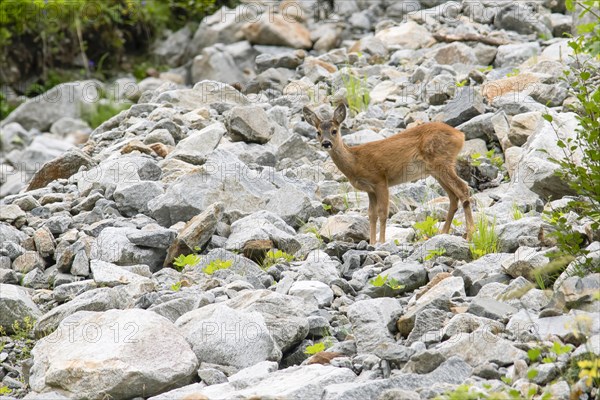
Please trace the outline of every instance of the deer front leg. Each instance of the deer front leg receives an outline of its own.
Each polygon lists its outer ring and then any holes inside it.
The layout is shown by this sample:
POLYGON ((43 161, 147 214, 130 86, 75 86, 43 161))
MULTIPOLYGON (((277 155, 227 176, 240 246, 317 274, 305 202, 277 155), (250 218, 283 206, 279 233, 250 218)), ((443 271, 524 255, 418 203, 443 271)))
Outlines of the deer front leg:
POLYGON ((370 244, 373 245, 376 243, 377 219, 377 198, 375 194, 376 193, 368 192, 369 202, 369 207, 368 214, 370 226, 370 244))
POLYGON ((378 215, 380 223, 380 242, 385 244, 385 239, 386 225, 388 216, 389 208, 389 190, 387 184, 378 186, 376 194, 377 200, 378 215))

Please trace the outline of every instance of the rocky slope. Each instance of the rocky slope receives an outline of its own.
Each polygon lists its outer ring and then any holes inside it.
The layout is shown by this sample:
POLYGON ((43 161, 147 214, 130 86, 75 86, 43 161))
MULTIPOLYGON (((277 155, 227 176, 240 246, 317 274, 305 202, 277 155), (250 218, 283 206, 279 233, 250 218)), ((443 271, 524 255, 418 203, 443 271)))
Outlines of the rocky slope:
MULTIPOLYGON (((558 0, 529 4, 506 1, 349 1, 337 2, 336 13, 317 21, 308 2, 296 11, 287 3, 263 10, 244 5, 203 20, 195 33, 186 27, 157 44, 154 51, 175 69, 134 85, 126 78, 109 85, 91 81, 66 84, 20 106, 2 124, 3 199, 0 204, 0 324, 7 331, 0 345, 0 381, 17 398, 286 399, 429 399, 467 382, 482 391, 517 389, 524 397, 532 387, 557 399, 569 399, 567 376, 571 358, 591 351, 600 356, 599 274, 576 275, 571 265, 547 291, 533 285, 533 270, 548 263, 548 253, 553 249, 552 228, 540 215, 545 208, 559 208, 571 191, 554 173, 556 167, 548 158, 563 156, 555 138, 572 136, 578 121, 566 106, 574 102, 561 78, 563 69, 572 61, 566 39, 557 38, 571 29, 572 19, 558 0), (367 196, 352 189, 315 141, 316 131, 300 117, 302 107, 309 104, 326 117, 334 104, 348 97, 348 75, 357 76, 370 93, 370 106, 347 119, 343 132, 348 145, 377 140, 423 122, 438 120, 460 128, 466 135, 460 173, 472 185, 477 214, 496 221, 498 251, 473 260, 460 212, 451 235, 422 236, 413 225, 431 215, 442 221, 449 203, 441 187, 431 178, 393 188, 387 243, 368 246, 367 196), (114 88, 118 98, 132 98, 137 102, 93 131, 79 120, 81 108, 93 100, 98 89, 114 88), (538 375, 530 377, 528 351, 542 344, 569 344, 568 353, 537 367, 538 375), (181 272, 172 267, 175 258, 198 252, 181 272), (327 350, 310 357, 306 347, 322 343, 327 350), (27 338, 27 321, 34 321, 35 342, 27 338), (554 116, 554 127, 541 116, 545 111, 554 116), (267 249, 284 251, 269 258, 267 249)), ((600 261, 599 233, 578 225, 594 263, 600 261)), ((575 386, 586 399, 598 394, 580 381, 575 386)))

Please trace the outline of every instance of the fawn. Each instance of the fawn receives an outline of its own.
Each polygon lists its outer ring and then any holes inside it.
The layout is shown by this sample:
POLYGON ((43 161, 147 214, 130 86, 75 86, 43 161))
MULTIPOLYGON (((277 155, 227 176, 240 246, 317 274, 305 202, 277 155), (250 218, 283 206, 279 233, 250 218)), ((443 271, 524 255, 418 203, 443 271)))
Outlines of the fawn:
POLYGON ((303 107, 303 113, 307 122, 317 128, 319 143, 330 155, 334 163, 356 189, 367 192, 369 200, 370 244, 376 244, 377 218, 380 222, 380 241, 385 243, 385 233, 389 207, 389 187, 407 182, 411 182, 431 175, 437 180, 448 195, 450 203, 442 233, 448 233, 460 200, 464 210, 466 221, 467 238, 469 240, 474 228, 468 185, 457 174, 455 168, 456 159, 464 143, 464 133, 444 123, 438 122, 428 123, 411 128, 387 138, 357 146, 349 147, 342 140, 339 127, 346 118, 346 107, 342 103, 334 111, 333 119, 323 121, 308 107, 303 107))

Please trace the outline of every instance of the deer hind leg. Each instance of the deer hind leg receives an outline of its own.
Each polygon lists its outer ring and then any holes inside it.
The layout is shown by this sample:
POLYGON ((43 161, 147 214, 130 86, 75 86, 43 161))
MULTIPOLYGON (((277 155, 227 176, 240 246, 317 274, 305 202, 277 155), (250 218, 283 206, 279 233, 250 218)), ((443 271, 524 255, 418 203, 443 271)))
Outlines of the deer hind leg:
POLYGON ((389 190, 387 184, 377 188, 377 209, 380 225, 380 237, 379 239, 381 243, 385 243, 386 226, 389 210, 389 190))
POLYGON ((451 188, 447 186, 444 182, 438 180, 438 181, 448 196, 450 201, 449 207, 444 225, 441 232, 443 234, 448 234, 455 214, 458 208, 458 198, 451 188))
MULTIPOLYGON (((464 210, 466 223, 467 239, 470 239, 474 229, 474 224, 471 206, 471 202, 468 185, 456 174, 454 167, 450 168, 438 169, 434 175, 439 182, 444 186, 451 190, 462 206, 464 210)), ((449 224, 447 220, 445 224, 449 224)))
POLYGON ((374 245, 376 243, 377 223, 378 214, 377 211, 377 205, 378 207, 377 198, 375 194, 376 193, 368 192, 369 202, 369 207, 368 214, 370 226, 370 244, 374 245))

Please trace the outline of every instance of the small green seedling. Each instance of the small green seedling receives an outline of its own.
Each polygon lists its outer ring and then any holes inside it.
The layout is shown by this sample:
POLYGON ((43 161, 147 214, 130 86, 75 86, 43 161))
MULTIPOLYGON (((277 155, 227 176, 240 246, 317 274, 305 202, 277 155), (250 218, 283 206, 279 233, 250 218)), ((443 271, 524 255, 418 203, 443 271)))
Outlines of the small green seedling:
POLYGON ((314 355, 321 352, 325 351, 325 343, 321 342, 310 345, 305 348, 305 354, 310 355, 314 355))
POLYGON ((215 273, 217 271, 227 269, 233 264, 233 260, 225 260, 218 259, 211 261, 208 265, 203 268, 203 272, 207 274, 207 275, 211 275, 215 273))
POLYGON ((173 261, 173 265, 176 270, 181 272, 184 268, 188 266, 192 266, 197 264, 200 262, 200 258, 201 257, 196 254, 192 253, 193 254, 184 255, 180 255, 173 261))

